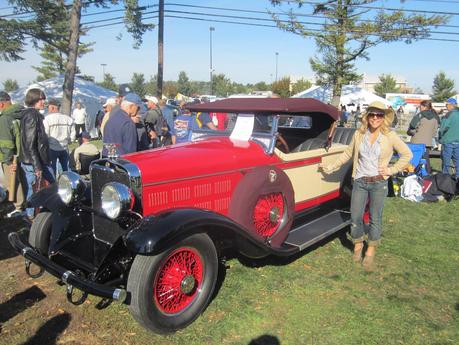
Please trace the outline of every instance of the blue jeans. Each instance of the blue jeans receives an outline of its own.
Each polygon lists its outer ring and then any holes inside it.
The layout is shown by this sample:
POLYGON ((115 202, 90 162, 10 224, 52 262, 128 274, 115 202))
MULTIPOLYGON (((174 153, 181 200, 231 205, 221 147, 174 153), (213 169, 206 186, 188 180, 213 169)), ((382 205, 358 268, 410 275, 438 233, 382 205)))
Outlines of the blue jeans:
POLYGON ((49 152, 51 162, 51 166, 54 172, 54 176, 57 176, 58 168, 58 164, 57 166, 58 160, 61 167, 61 171, 68 171, 69 167, 69 155, 67 151, 68 150, 64 150, 56 151, 50 149, 49 152))
MULTIPOLYGON (((33 193, 33 185, 37 180, 33 166, 34 165, 21 163, 21 166, 25 174, 27 182, 25 186, 25 192, 26 200, 29 200, 33 193)), ((50 183, 54 183, 55 180, 52 168, 48 165, 43 166, 42 177, 50 183)), ((34 216, 34 208, 27 208, 26 210, 27 216, 32 217, 34 216)))
POLYGON ((351 201, 351 217, 352 221, 351 228, 351 236, 354 243, 363 242, 365 234, 363 221, 363 217, 368 198, 370 199, 369 203, 370 219, 370 227, 368 235, 368 245, 375 246, 380 243, 382 228, 382 213, 384 204, 384 200, 387 195, 387 180, 385 180, 374 182, 366 182, 360 178, 354 180, 353 185, 351 201))
POLYGON ((455 170, 455 175, 456 179, 459 179, 459 142, 454 142, 456 143, 443 144, 442 147, 442 172, 446 174, 451 174, 451 160, 452 158, 454 164, 455 170))

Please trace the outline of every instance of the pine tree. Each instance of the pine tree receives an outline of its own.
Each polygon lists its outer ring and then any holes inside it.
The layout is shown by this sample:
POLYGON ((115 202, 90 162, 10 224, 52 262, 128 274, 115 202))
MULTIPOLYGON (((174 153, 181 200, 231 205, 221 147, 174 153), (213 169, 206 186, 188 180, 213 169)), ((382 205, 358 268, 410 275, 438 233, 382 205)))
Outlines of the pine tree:
POLYGON ((8 79, 3 82, 3 87, 4 91, 8 93, 16 90, 20 87, 19 86, 16 80, 10 79, 8 79))
MULTIPOLYGON (((357 82, 362 78, 355 68, 355 63, 358 58, 369 59, 369 49, 379 44, 396 41, 404 41, 408 43, 428 37, 430 29, 437 25, 446 23, 450 17, 442 15, 430 15, 408 14, 402 11, 394 11, 386 12, 382 10, 372 14, 371 21, 361 19, 365 13, 368 17, 369 10, 363 10, 377 0, 323 0, 312 3, 312 15, 322 18, 324 23, 320 29, 311 29, 311 25, 304 25, 301 18, 291 10, 287 12, 290 18, 286 21, 281 19, 279 15, 273 12, 271 14, 280 29, 308 38, 314 38, 317 46, 317 55, 310 59, 311 67, 316 74, 316 84, 332 87, 333 95, 332 105, 338 106, 343 85, 357 82)), ((305 6, 304 0, 288 0, 287 4, 294 3, 299 7, 305 6)), ((276 6, 284 5, 285 1, 281 0, 271 0, 272 4, 276 6)))
MULTIPOLYGON (((37 81, 42 81, 59 75, 64 74, 68 55, 68 42, 63 41, 56 44, 61 48, 58 49, 46 43, 38 47, 40 51, 40 55, 44 60, 42 61, 40 66, 31 66, 40 74, 37 77, 37 81)), ((89 52, 94 51, 91 47, 94 43, 84 44, 79 43, 78 52, 78 58, 89 52)), ((76 69, 76 74, 80 73, 78 66, 76 69)))
POLYGON ((449 98, 455 95, 457 91, 454 91, 454 81, 446 77, 445 73, 441 71, 440 73, 435 76, 432 89, 433 90, 432 99, 433 102, 445 102, 449 98))
POLYGON ((184 95, 191 96, 192 92, 191 88, 191 84, 186 72, 182 71, 179 74, 177 82, 178 92, 184 95))
POLYGON ((105 73, 104 76, 104 78, 102 82, 98 83, 97 84, 105 88, 118 92, 118 85, 115 81, 115 78, 109 73, 105 73))
POLYGON ((396 85, 396 79, 390 75, 387 75, 383 74, 379 76, 379 83, 378 83, 374 86, 374 90, 377 95, 384 98, 387 93, 399 93, 401 88, 396 85))
POLYGON ((139 95, 142 99, 145 96, 146 92, 146 88, 144 74, 142 73, 133 73, 130 84, 132 91, 139 95))

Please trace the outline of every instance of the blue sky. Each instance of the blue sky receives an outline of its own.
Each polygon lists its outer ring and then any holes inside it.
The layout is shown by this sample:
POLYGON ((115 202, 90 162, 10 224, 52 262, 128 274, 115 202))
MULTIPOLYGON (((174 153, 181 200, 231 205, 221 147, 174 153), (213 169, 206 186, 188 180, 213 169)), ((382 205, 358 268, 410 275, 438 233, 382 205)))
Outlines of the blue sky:
MULTIPOLYGON (((272 82, 275 78, 276 66, 276 52, 278 52, 278 77, 289 76, 303 76, 310 79, 313 75, 308 61, 316 52, 314 40, 283 32, 276 28, 237 25, 225 23, 212 22, 211 19, 237 21, 233 19, 209 16, 206 21, 201 21, 173 18, 165 18, 164 45, 164 80, 176 80, 180 71, 185 71, 191 80, 208 80, 210 63, 209 58, 209 26, 214 27, 213 38, 213 66, 216 73, 223 73, 233 81, 244 83, 254 83, 260 81, 272 82)), ((434 76, 443 70, 455 83, 456 90, 459 91, 459 42, 421 41, 410 44, 400 43, 383 44, 369 50, 369 61, 359 60, 356 65, 359 73, 375 78, 383 73, 405 78, 410 86, 419 87, 426 92, 430 92, 434 76)), ((143 73, 147 79, 157 73, 157 29, 145 34, 143 46, 137 50, 133 49, 131 36, 124 30, 123 24, 90 30, 88 35, 83 38, 84 42, 95 41, 94 51, 81 58, 78 63, 82 73, 95 76, 96 80, 101 80, 103 71, 101 64, 106 64, 105 71, 115 76, 115 82, 129 82, 134 72, 143 73)), ((211 13, 215 14, 267 18, 267 16, 255 13, 247 13, 211 10, 171 5, 172 3, 249 10, 265 11, 272 8, 268 0, 216 0, 212 1, 200 0, 184 0, 166 1, 166 10, 211 13)), ((459 40, 459 1, 451 0, 429 1, 425 0, 379 1, 371 5, 431 11, 455 12, 449 23, 458 27, 438 27, 436 31, 456 32, 457 35, 434 35, 438 37, 459 40)), ((30 45, 23 61, 11 63, 0 61, 0 83, 9 78, 16 79, 22 87, 35 80, 37 74, 30 66, 39 64, 41 59, 30 45)), ((97 8, 89 8, 82 18, 82 23, 121 16, 121 12, 90 16, 86 14, 105 11, 97 8)), ((0 15, 8 14, 12 11, 4 8, 9 6, 6 0, 0 0, 0 15)), ((306 5, 300 9, 295 8, 295 12, 310 14, 310 7, 306 5)), ((140 0, 140 4, 157 4, 154 0, 140 0)), ((320 19, 305 18, 304 21, 320 22, 320 19)), ((285 4, 281 9, 287 9, 289 4, 285 4)), ((169 12, 170 15, 186 15, 174 13, 169 12)), ((157 20, 149 19, 149 23, 157 20)))

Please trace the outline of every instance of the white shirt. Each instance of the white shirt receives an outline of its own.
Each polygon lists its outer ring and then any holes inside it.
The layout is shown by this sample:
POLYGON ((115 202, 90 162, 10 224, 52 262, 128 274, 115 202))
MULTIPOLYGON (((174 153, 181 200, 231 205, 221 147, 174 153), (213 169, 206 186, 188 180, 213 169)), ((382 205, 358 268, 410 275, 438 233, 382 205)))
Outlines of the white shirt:
POLYGON ((75 123, 80 125, 85 123, 87 115, 86 110, 83 108, 77 109, 79 108, 76 108, 73 110, 72 117, 75 123))
POLYGON ((49 146, 51 150, 58 151, 67 150, 69 144, 75 137, 75 129, 73 125, 73 121, 71 117, 61 113, 50 113, 44 118, 43 122, 46 134, 48 135, 49 142, 49 146))

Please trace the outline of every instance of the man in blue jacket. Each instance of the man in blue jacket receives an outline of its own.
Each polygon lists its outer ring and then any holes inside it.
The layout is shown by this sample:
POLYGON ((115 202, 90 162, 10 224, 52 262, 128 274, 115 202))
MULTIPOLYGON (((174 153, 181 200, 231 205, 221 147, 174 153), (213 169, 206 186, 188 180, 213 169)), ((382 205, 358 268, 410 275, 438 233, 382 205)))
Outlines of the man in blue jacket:
POLYGON ((440 141, 442 144, 442 172, 450 175, 451 160, 452 158, 454 164, 456 180, 459 180, 459 112, 457 100, 453 98, 449 98, 446 103, 448 112, 442 120, 440 127, 440 141))
MULTIPOLYGON (((136 93, 128 93, 123 100, 120 107, 113 110, 104 128, 104 135, 103 140, 104 144, 113 144, 116 146, 117 154, 121 155, 138 151, 137 150, 137 132, 135 124, 131 118, 137 114, 139 108, 143 106, 141 98, 136 93)), ((105 145, 102 152, 102 156, 109 156, 105 145)))

